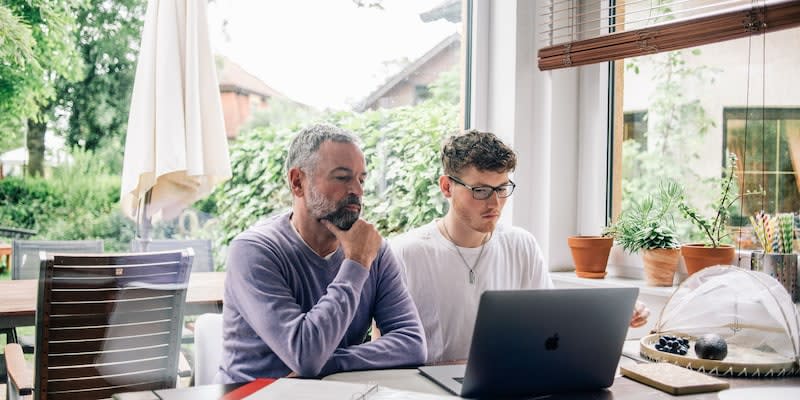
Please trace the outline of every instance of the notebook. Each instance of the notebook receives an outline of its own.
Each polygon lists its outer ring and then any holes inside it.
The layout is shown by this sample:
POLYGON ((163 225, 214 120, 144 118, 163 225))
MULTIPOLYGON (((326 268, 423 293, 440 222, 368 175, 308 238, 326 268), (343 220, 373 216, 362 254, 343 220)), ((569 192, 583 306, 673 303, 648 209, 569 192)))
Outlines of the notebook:
POLYGON ((608 387, 612 385, 639 288, 593 288, 498 291, 487 291, 481 296, 470 351, 466 365, 423 366, 418 369, 422 374, 453 393, 465 397, 495 397, 590 391, 608 387))

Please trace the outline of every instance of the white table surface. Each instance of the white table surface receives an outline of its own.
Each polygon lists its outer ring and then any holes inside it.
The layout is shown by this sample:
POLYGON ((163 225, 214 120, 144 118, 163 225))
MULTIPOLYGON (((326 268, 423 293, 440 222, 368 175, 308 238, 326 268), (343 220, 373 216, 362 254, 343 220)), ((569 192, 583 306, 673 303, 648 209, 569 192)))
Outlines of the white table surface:
MULTIPOLYGON (((322 380, 329 380, 354 383, 375 384, 394 389, 402 390, 406 390, 439 395, 445 395, 456 398, 448 391, 419 373, 416 368, 406 369, 374 370, 345 372, 329 375, 322 380)), ((633 354, 639 354, 639 340, 629 340, 624 344, 623 351, 633 354)), ((623 356, 620 361, 620 365, 635 365, 636 362, 623 356)), ((617 367, 616 377, 621 376, 617 367)))

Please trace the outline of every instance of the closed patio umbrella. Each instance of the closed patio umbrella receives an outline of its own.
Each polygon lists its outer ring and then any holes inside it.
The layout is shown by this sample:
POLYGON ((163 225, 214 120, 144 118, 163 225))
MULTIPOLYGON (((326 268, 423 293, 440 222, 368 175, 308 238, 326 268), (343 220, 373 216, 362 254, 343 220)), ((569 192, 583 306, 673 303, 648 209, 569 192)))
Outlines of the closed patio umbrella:
POLYGON ((231 171, 214 59, 210 47, 207 19, 207 2, 194 0, 150 0, 147 8, 135 78, 127 131, 121 189, 121 203, 124 213, 137 221, 137 236, 148 239, 150 222, 176 217, 186 206, 211 193, 217 184, 231 177, 231 171))

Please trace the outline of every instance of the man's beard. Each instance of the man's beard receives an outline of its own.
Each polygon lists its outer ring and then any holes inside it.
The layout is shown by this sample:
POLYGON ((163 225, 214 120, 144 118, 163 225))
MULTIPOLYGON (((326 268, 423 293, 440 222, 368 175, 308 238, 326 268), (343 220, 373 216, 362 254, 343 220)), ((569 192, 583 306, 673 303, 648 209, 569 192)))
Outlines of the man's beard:
POLYGON ((308 202, 307 206, 312 216, 318 220, 327 220, 342 230, 349 230, 355 222, 359 219, 360 211, 352 211, 346 207, 352 204, 361 206, 361 200, 356 196, 351 194, 337 203, 326 198, 312 187, 310 188, 308 202))

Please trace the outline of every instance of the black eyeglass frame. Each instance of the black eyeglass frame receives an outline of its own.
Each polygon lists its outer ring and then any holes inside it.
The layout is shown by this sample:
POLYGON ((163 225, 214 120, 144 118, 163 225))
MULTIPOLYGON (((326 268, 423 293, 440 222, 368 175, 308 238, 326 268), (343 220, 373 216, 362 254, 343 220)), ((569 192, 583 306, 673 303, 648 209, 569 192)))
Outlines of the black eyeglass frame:
POLYGON ((480 200, 486 200, 496 193, 499 198, 507 198, 511 196, 515 190, 516 184, 512 181, 510 179, 508 183, 495 187, 486 185, 484 186, 472 186, 465 183, 459 179, 453 176, 447 175, 448 178, 454 182, 463 186, 471 191, 473 199, 480 200), (483 196, 481 190, 485 190, 490 189, 484 197, 479 196, 483 196), (509 192, 505 195, 502 195, 502 191, 506 190, 509 192))

